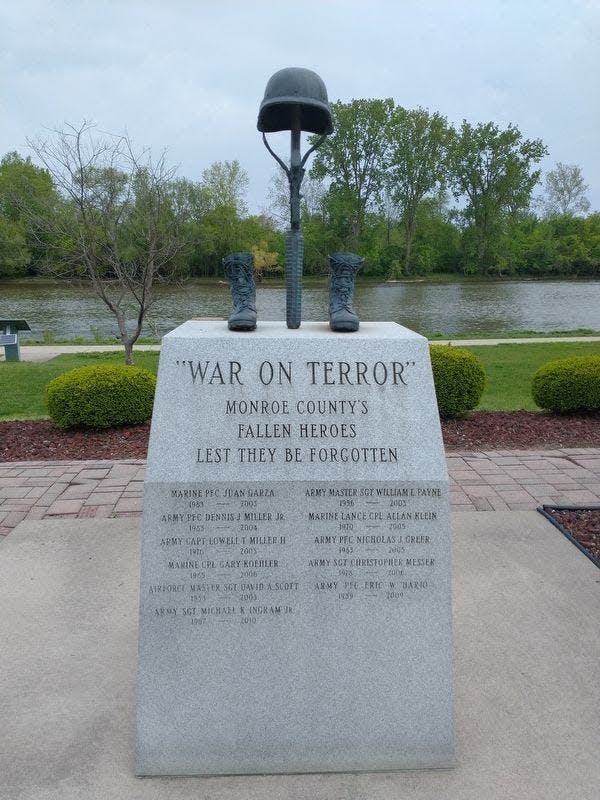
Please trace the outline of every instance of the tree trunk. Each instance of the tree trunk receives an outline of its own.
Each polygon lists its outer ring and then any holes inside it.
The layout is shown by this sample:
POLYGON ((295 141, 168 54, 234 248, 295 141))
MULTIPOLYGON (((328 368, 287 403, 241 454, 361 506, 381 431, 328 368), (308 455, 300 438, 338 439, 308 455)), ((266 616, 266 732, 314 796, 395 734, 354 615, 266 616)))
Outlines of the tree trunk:
POLYGON ((358 213, 353 216, 351 224, 351 247, 353 251, 358 249, 362 225, 361 224, 360 214, 358 213))
POLYGON ((405 220, 404 226, 405 232, 405 249, 404 270, 407 275, 411 273, 410 260, 412 252, 412 245, 414 237, 415 221, 409 214, 405 220))
POLYGON ((130 366, 134 365, 133 348, 133 344, 129 337, 127 337, 127 341, 123 341, 125 352, 125 363, 130 366))
POLYGON ((409 234, 407 230, 406 237, 405 257, 404 262, 404 271, 407 275, 411 273, 410 265, 410 261, 412 245, 412 234, 409 234))
POLYGON ((134 365, 133 345, 137 337, 130 336, 127 327, 125 313, 114 304, 111 309, 115 315, 118 324, 119 332, 119 337, 123 345, 125 352, 125 363, 128 365, 134 365))

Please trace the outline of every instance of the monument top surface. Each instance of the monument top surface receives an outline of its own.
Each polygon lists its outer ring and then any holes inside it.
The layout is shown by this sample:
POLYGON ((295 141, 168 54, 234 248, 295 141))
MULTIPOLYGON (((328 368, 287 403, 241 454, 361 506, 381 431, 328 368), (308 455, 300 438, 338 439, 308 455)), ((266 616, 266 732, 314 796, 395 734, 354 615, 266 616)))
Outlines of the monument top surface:
MULTIPOLYGON (((328 322, 303 321, 302 326, 291 334, 284 321, 260 321, 254 331, 228 331, 226 320, 202 319, 192 319, 182 324, 166 335, 165 339, 197 337, 228 337, 232 339, 278 339, 284 336, 291 341, 299 339, 332 337, 328 322)), ((359 330, 351 333, 339 333, 334 335, 351 349, 357 340, 400 339, 424 340, 422 336, 396 323, 390 322, 361 322, 359 330)))

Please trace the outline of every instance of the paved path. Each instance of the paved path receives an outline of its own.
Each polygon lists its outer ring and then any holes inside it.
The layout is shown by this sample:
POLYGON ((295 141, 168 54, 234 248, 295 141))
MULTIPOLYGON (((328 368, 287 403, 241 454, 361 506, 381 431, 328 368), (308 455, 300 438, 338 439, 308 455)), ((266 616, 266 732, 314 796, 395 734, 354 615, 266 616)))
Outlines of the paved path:
MULTIPOLYGON (((512 511, 531 510, 542 504, 575 505, 600 505, 600 448, 549 450, 509 450, 478 452, 453 451, 447 454, 450 483, 451 508, 457 511, 512 511)), ((6 535, 23 519, 136 517, 141 515, 145 460, 126 459, 115 461, 72 461, 0 463, 0 535, 6 535)))
MULTIPOLYGON (((124 349, 122 345, 109 345, 91 344, 89 345, 53 345, 25 346, 21 345, 20 350, 20 357, 22 361, 35 362, 44 362, 62 354, 67 354, 97 352, 120 352, 124 353, 124 349)), ((134 352, 146 350, 153 351, 160 351, 160 344, 153 344, 151 345, 135 345, 134 352)), ((0 360, 3 360, 3 353, 4 349, 0 347, 0 360)))
MULTIPOLYGON (((42 362, 64 353, 93 352, 116 352, 123 351, 122 345, 113 345, 92 344, 88 345, 60 345, 20 346, 20 352, 22 361, 42 362)), ((503 344, 526 344, 556 342, 600 342, 600 336, 567 336, 559 337, 547 336, 549 337, 521 338, 450 339, 442 340, 432 340, 431 344, 451 344, 455 346, 479 346, 503 344)), ((148 350, 160 351, 160 344, 151 344, 149 345, 136 345, 134 351, 148 350)), ((0 360, 4 360, 4 349, 0 347, 0 360)))

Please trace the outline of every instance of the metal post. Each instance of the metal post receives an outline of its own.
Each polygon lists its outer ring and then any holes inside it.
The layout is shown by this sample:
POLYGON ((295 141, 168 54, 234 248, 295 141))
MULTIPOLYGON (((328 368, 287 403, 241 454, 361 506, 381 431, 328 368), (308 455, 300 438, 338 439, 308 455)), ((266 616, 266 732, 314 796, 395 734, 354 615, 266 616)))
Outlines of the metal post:
POLYGON ((300 229, 300 188, 304 173, 300 151, 301 136, 300 123, 300 106, 295 106, 291 134, 291 148, 290 169, 288 173, 288 177, 290 188, 290 229, 287 234, 286 247, 286 319, 287 327, 291 329, 299 329, 301 322, 301 304, 304 242, 300 229))

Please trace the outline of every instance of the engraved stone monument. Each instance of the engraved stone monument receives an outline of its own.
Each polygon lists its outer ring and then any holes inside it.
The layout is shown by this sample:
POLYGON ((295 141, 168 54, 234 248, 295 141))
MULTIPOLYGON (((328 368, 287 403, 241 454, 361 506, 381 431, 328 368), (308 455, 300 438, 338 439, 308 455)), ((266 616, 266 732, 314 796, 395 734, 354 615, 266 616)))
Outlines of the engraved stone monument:
POLYGON ((251 333, 229 332, 226 323, 203 320, 186 322, 163 339, 146 477, 140 610, 137 746, 137 772, 142 775, 193 775, 384 770, 453 766, 453 705, 448 480, 426 339, 393 323, 363 323, 356 334, 334 334, 325 323, 309 322, 291 333, 282 322, 263 322, 251 333))

